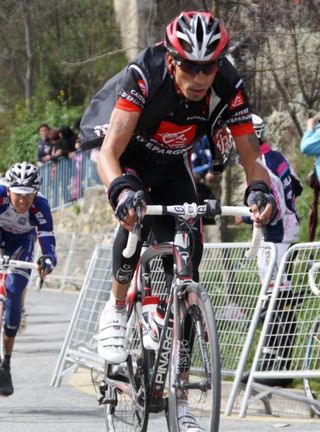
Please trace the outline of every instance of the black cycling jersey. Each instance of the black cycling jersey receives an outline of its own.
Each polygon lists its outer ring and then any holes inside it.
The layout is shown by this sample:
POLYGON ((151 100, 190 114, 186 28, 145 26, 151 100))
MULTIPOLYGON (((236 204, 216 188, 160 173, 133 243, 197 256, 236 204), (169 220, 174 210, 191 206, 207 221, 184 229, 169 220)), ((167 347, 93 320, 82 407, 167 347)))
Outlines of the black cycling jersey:
POLYGON ((233 66, 227 59, 223 58, 213 84, 206 97, 197 102, 191 102, 184 98, 177 88, 173 79, 168 70, 166 62, 166 50, 163 44, 158 44, 145 49, 132 63, 109 81, 105 85, 92 101, 85 113, 81 122, 81 135, 84 146, 101 144, 103 136, 108 126, 108 120, 114 107, 129 110, 136 110, 141 112, 135 132, 126 150, 125 160, 130 155, 137 154, 145 160, 160 164, 166 164, 177 160, 192 149, 192 143, 204 134, 214 136, 214 130, 219 128, 222 124, 229 127, 232 134, 239 135, 253 132, 248 104, 241 79, 233 66))

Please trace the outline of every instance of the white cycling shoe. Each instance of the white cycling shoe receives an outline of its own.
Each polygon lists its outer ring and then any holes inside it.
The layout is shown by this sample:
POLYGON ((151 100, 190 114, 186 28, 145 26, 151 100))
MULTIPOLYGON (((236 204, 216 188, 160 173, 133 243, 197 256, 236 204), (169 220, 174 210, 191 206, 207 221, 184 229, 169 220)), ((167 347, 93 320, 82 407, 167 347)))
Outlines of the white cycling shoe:
POLYGON ((109 363, 115 364, 119 364, 125 361, 127 357, 126 344, 126 339, 127 317, 126 309, 117 311, 107 302, 100 316, 99 323, 99 334, 95 337, 98 341, 98 354, 109 363))
POLYGON ((191 412, 189 408, 188 403, 183 401, 179 401, 177 405, 177 414, 178 418, 179 430, 182 432, 206 432, 198 423, 197 421, 191 412))

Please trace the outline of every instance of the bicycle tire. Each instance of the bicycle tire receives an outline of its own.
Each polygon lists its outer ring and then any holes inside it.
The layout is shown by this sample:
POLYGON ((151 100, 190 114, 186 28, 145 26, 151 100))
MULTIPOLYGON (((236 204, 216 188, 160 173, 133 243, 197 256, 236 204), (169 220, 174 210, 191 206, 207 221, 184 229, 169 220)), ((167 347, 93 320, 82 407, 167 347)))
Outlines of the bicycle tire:
MULTIPOLYGON (((320 320, 316 319, 312 326, 309 338, 308 339, 304 361, 304 369, 307 370, 311 369, 314 370, 319 370, 320 368, 320 320)), ((306 397, 312 401, 315 400, 319 402, 318 395, 319 390, 314 390, 314 388, 319 389, 319 379, 305 378, 303 380, 304 390, 306 397)), ((311 403, 310 406, 312 413, 320 417, 320 409, 316 406, 311 403)))
MULTIPOLYGON (((204 288, 198 283, 191 283, 186 288, 185 295, 180 308, 180 323, 174 324, 177 326, 185 327, 184 323, 188 320, 191 325, 190 329, 198 329, 193 332, 194 338, 192 345, 189 362, 190 362, 190 370, 188 384, 182 388, 176 383, 181 383, 182 379, 186 372, 179 372, 177 362, 176 354, 179 350, 176 337, 174 337, 170 372, 169 393, 169 409, 170 431, 177 432, 182 432, 185 430, 179 421, 179 414, 177 406, 179 398, 188 394, 187 403, 188 409, 194 417, 202 430, 209 432, 218 432, 219 428, 220 414, 221 385, 220 356, 218 337, 216 325, 212 307, 209 296, 204 288), (204 360, 205 356, 201 354, 201 346, 207 356, 207 362, 204 360), (206 389, 205 386, 209 381, 210 387, 206 389), (205 371, 206 369, 212 372, 208 374, 205 371), (202 383, 202 389, 200 383, 202 383)), ((189 369, 189 365, 182 359, 182 365, 189 369)), ((177 327, 175 333, 180 332, 177 327)))
MULTIPOLYGON (((142 342, 142 331, 137 316, 135 308, 134 307, 128 321, 127 335, 128 353, 131 356, 133 369, 133 376, 136 387, 135 389, 141 409, 137 409, 134 405, 132 398, 122 393, 116 388, 107 384, 106 389, 106 398, 115 402, 104 405, 106 429, 107 432, 146 432, 148 424, 148 408, 147 404, 148 400, 148 368, 149 362, 148 357, 148 353, 144 348, 142 342)), ((110 372, 117 376, 121 375, 126 382, 129 382, 128 362, 119 365, 106 365, 110 372)))

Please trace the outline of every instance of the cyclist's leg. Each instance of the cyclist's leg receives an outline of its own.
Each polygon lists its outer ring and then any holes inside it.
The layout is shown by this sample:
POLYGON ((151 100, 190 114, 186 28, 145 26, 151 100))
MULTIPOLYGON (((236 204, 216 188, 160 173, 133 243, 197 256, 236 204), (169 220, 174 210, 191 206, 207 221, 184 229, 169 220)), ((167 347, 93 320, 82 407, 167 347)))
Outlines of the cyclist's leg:
MULTIPOLYGON (((154 204, 169 205, 182 204, 186 202, 198 202, 197 192, 191 171, 183 164, 174 171, 174 174, 168 173, 165 187, 153 188, 150 194, 154 204)), ((152 226, 152 230, 157 241, 160 242, 172 241, 174 236, 175 228, 175 223, 174 218, 167 216, 156 219, 156 223, 152 226)), ((198 281, 199 277, 198 269, 201 261, 203 249, 202 225, 199 220, 193 227, 192 231, 194 240, 194 245, 192 253, 193 271, 193 280, 198 281)), ((164 268, 167 278, 167 285, 170 290, 173 271, 173 261, 171 256, 167 256, 163 258, 164 268)))
POLYGON ((6 274, 0 272, 0 365, 2 360, 3 354, 3 325, 4 315, 6 296, 6 288, 5 286, 6 274))
MULTIPOLYGON (((23 293, 28 283, 31 271, 22 269, 13 269, 8 271, 6 279, 6 307, 3 342, 4 357, 1 364, 1 374, 0 393, 7 396, 13 393, 13 389, 10 370, 11 358, 15 341, 15 338, 19 327, 21 315, 21 300, 23 293)), ((5 253, 13 259, 25 261, 31 261, 33 256, 34 236, 29 236, 18 240, 20 244, 9 243, 6 248, 5 253)))
MULTIPOLYGON (((31 271, 24 269, 13 269, 8 271, 6 279, 6 288, 7 296, 6 303, 5 326, 4 324, 5 332, 4 342, 5 344, 5 353, 11 355, 13 349, 14 339, 17 333, 19 327, 21 316, 21 307, 22 299, 24 296, 24 292, 28 283, 31 271)), ((24 261, 32 261, 33 255, 33 250, 34 242, 32 238, 24 238, 19 241, 19 245, 11 245, 5 250, 5 254, 10 256, 12 259, 24 261)))
POLYGON ((126 297, 130 282, 133 276, 135 267, 138 261, 141 248, 140 243, 133 257, 127 258, 122 257, 122 251, 124 250, 128 236, 128 232, 124 229, 119 227, 113 246, 113 269, 112 286, 109 299, 101 313, 99 321, 98 350, 99 354, 108 362, 118 364, 126 360, 127 355, 125 338, 126 334, 127 319, 126 304, 126 297))
POLYGON ((136 310, 136 304, 134 304, 128 319, 128 327, 126 332, 127 346, 129 356, 128 361, 120 365, 113 365, 106 362, 105 373, 105 382, 100 388, 105 399, 109 402, 104 404, 106 425, 107 432, 111 431, 134 432, 143 432, 147 431, 149 413, 147 408, 148 404, 148 380, 149 364, 148 351, 144 349, 143 344, 142 328, 136 310), (130 382, 130 377, 134 380, 134 384, 131 388, 132 393, 130 397, 125 391, 119 391, 116 385, 108 385, 108 377, 119 382, 121 387, 125 382, 128 386, 130 382), (130 369, 127 364, 131 365, 130 369))
MULTIPOLYGON (((128 231, 120 226, 118 230, 114 241, 112 255, 113 268, 112 287, 109 299, 101 313, 99 321, 98 352, 106 361, 114 364, 118 364, 126 360, 127 355, 126 346, 126 331, 127 321, 126 300, 127 292, 140 256, 142 243, 147 237, 150 226, 150 222, 147 217, 143 224, 142 233, 142 241, 138 243, 137 248, 132 257, 128 258, 123 257, 122 253, 126 246, 128 237, 128 231)), ((150 203, 150 199, 146 193, 146 200, 150 203)))

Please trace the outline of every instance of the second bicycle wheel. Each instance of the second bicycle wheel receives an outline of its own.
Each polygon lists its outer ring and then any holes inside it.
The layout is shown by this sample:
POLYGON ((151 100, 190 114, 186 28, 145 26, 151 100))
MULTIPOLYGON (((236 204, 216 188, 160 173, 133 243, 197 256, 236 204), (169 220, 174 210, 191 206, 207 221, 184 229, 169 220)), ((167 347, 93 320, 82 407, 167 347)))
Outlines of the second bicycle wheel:
POLYGON ((199 283, 191 283, 186 288, 184 299, 180 303, 179 319, 175 321, 175 335, 182 335, 178 338, 174 336, 170 377, 169 408, 171 432, 183 432, 193 425, 198 425, 198 430, 209 432, 218 432, 219 428, 221 387, 220 360, 218 337, 211 303, 208 294, 199 283))
MULTIPOLYGON (((316 320, 313 325, 308 339, 305 357, 304 362, 304 369, 307 370, 316 370, 316 371, 320 369, 320 321, 316 320)), ((304 378, 303 381, 305 394, 308 399, 320 402, 318 396, 320 393, 319 378, 304 378)), ((315 405, 311 403, 310 407, 312 412, 318 416, 320 416, 320 408, 315 405)))
MULTIPOLYGON (((136 401, 129 390, 129 394, 121 390, 121 385, 117 386, 106 385, 105 393, 109 403, 105 404, 105 410, 106 428, 107 432, 143 432, 147 431, 148 420, 147 401, 148 363, 148 352, 143 348, 142 341, 142 333, 141 328, 137 319, 135 310, 133 310, 128 320, 127 339, 128 355, 131 356, 132 367, 131 376, 134 382, 134 390, 136 401)), ((128 361, 119 365, 106 364, 106 372, 108 376, 126 385, 130 385, 128 361)))

